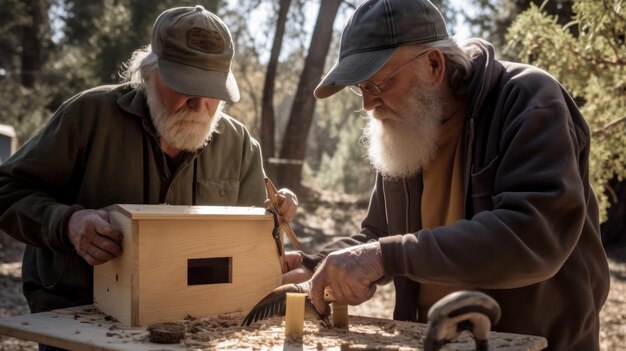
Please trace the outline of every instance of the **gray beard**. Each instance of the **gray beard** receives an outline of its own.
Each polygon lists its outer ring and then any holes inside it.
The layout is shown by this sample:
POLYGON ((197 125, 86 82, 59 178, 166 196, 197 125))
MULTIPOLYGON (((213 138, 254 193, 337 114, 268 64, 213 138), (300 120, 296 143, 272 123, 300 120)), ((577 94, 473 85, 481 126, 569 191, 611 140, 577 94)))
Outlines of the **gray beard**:
POLYGON ((410 178, 426 167, 435 156, 437 148, 437 139, 442 119, 443 102, 436 92, 431 90, 420 92, 420 85, 416 85, 409 93, 408 97, 396 114, 384 108, 367 112, 367 124, 363 131, 362 141, 368 152, 368 157, 373 167, 386 178, 410 178))
POLYGON ((148 105, 153 123, 160 140, 170 147, 183 151, 194 152, 204 147, 210 141, 219 121, 222 116, 223 103, 221 102, 214 115, 210 115, 206 113, 199 113, 187 108, 182 109, 170 115, 162 100, 158 95, 153 81, 150 78, 144 85, 148 105))

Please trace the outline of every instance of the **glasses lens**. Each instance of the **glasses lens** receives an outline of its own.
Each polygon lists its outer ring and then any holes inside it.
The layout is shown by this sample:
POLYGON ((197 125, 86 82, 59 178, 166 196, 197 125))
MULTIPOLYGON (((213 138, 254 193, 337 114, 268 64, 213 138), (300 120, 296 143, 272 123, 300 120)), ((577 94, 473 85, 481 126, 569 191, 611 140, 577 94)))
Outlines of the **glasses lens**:
POLYGON ((360 87, 356 85, 350 85, 349 88, 352 92, 358 96, 362 96, 362 92, 360 87))
POLYGON ((381 93, 380 89, 373 83, 369 81, 364 81, 358 86, 362 89, 361 90, 373 96, 379 96, 381 93))

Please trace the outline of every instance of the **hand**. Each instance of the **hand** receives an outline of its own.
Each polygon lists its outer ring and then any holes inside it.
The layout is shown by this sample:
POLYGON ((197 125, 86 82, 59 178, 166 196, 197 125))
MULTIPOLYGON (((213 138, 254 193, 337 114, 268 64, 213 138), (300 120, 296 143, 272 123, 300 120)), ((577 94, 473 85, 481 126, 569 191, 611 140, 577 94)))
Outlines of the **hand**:
MULTIPOLYGON (((298 200, 296 195, 290 190, 286 188, 281 188, 283 189, 278 190, 278 209, 280 217, 282 222, 291 222, 295 216, 298 206, 298 200)), ((267 208, 271 206, 269 198, 265 202, 265 207, 267 208)))
POLYGON ((376 290, 375 282, 384 276, 380 245, 377 241, 343 249, 329 254, 316 269, 311 282, 311 298, 315 307, 320 314, 326 313, 326 304, 324 300, 324 290, 327 286, 331 287, 335 300, 340 303, 346 303, 352 305, 357 305, 370 299, 374 294, 376 290))
POLYGON ((285 272, 282 276, 282 284, 299 283, 309 280, 313 274, 311 270, 306 267, 302 264, 303 258, 302 252, 298 251, 291 251, 289 252, 285 252, 284 258, 284 262, 286 266, 285 272))
POLYGON ((118 230, 112 227, 109 222, 108 213, 102 210, 85 209, 87 210, 80 210, 72 214, 68 223, 68 236, 76 251, 87 263, 93 266, 104 263, 118 256, 122 253, 122 242, 123 234, 118 230))

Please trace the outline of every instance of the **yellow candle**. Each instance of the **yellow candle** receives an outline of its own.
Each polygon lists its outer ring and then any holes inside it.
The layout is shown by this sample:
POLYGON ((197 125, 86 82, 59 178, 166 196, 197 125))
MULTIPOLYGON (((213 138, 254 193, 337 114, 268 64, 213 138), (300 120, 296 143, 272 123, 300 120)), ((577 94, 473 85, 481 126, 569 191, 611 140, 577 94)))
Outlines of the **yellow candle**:
POLYGON ((306 294, 300 293, 287 293, 286 296, 285 330, 285 338, 302 337, 303 333, 304 320, 305 302, 306 294))

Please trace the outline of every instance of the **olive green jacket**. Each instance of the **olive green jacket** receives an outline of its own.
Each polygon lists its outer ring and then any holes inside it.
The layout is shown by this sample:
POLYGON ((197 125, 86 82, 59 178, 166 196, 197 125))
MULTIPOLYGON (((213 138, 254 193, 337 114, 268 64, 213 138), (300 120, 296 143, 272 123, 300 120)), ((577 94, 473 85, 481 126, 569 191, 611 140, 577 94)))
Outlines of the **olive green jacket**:
POLYGON ((23 275, 24 293, 33 312, 92 303, 93 268, 76 254, 67 236, 67 224, 71 214, 82 208, 95 209, 118 203, 192 205, 262 206, 266 197, 261 152, 258 144, 242 124, 225 115, 220 120, 216 132, 206 147, 195 153, 189 153, 174 174, 170 174, 164 154, 160 151, 143 92, 126 85, 100 87, 80 93, 64 103, 44 128, 0 167, 0 229, 27 245, 23 263, 23 275))

